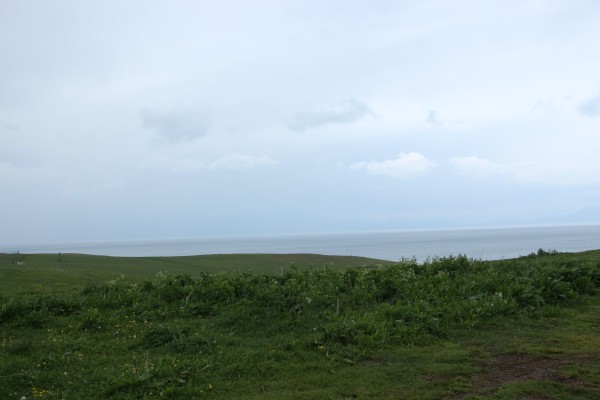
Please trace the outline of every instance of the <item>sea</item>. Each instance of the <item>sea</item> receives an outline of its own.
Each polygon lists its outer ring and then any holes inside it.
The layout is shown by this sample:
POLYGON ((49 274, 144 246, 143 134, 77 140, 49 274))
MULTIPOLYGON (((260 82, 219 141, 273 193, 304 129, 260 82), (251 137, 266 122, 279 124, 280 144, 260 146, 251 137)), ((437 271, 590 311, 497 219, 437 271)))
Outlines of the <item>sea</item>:
POLYGON ((178 239, 82 242, 20 245, 3 246, 0 242, 0 252, 18 252, 26 254, 43 253, 77 253, 97 255, 143 257, 203 255, 207 254, 290 253, 311 253, 329 255, 349 255, 396 261, 403 259, 415 259, 421 262, 430 258, 463 255, 476 259, 489 260, 512 258, 536 252, 540 249, 564 252, 578 252, 600 248, 600 225, 591 225, 461 229, 389 231, 381 232, 310 234, 234 237, 210 237, 178 239))

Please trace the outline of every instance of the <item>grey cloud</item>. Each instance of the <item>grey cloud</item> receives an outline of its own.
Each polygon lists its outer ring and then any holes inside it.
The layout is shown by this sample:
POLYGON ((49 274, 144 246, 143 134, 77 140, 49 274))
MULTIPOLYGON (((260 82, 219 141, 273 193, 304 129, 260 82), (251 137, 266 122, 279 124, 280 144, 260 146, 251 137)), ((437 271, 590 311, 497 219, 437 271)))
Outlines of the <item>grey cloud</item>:
POLYGON ((171 112, 155 111, 144 108, 140 112, 141 122, 143 127, 152 131, 172 142, 188 141, 203 136, 208 132, 210 125, 210 120, 205 114, 198 112, 170 111, 171 112))
POLYGON ((293 130, 298 132, 302 132, 309 129, 329 124, 348 124, 356 121, 373 112, 364 104, 352 99, 338 102, 328 107, 298 114, 289 122, 288 127, 293 130))
POLYGON ((589 117, 600 117, 600 95, 595 97, 587 100, 583 102, 579 105, 578 110, 582 115, 589 117))

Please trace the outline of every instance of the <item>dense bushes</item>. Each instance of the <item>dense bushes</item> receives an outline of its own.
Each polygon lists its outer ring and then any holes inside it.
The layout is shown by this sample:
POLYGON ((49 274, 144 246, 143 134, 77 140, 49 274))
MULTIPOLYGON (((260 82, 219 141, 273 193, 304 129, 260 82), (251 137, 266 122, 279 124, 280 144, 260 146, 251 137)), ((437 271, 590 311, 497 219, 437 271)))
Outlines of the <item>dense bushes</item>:
POLYGON ((194 279, 188 276, 160 273, 153 280, 133 284, 121 279, 86 287, 79 295, 30 296, 19 299, 1 299, 0 323, 17 323, 43 326, 44 314, 56 316, 82 313, 81 329, 99 329, 101 314, 109 310, 128 309, 140 320, 164 320, 171 317, 186 318, 208 318, 219 315, 215 322, 231 326, 255 323, 268 320, 270 331, 293 328, 300 331, 312 329, 318 333, 314 343, 357 343, 383 346, 392 342, 420 343, 443 335, 452 327, 468 327, 483 324, 496 316, 527 312, 534 313, 580 296, 596 294, 600 286, 600 265, 592 262, 564 261, 553 252, 541 251, 520 259, 497 262, 485 262, 468 259, 464 256, 432 259, 420 264, 413 260, 407 260, 395 265, 339 270, 324 268, 302 271, 293 268, 281 275, 253 274, 202 274, 194 279))

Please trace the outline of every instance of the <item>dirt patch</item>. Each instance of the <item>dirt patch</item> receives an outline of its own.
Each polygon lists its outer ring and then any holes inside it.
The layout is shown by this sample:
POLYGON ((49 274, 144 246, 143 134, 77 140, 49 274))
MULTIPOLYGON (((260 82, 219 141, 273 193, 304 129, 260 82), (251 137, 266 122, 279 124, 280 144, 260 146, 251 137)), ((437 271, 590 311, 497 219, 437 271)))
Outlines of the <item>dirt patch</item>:
MULTIPOLYGON (((598 357, 594 355, 589 355, 571 356, 561 355, 542 357, 536 357, 528 354, 513 353, 494 356, 486 366, 486 371, 476 375, 472 379, 472 383, 475 388, 474 392, 460 394, 451 399, 459 399, 495 388, 499 387, 507 383, 522 381, 554 381, 564 383, 570 385, 581 385, 582 383, 571 377, 559 373, 560 369, 567 365, 582 364, 593 362, 598 362, 598 357)), ((546 400, 546 396, 533 394, 524 398, 530 400, 546 400)))
POLYGON ((506 354, 492 358, 490 370, 475 377, 475 381, 479 386, 488 387, 495 387, 515 381, 536 380, 557 380, 559 376, 557 369, 565 363, 560 360, 547 357, 537 358, 524 354, 506 354))

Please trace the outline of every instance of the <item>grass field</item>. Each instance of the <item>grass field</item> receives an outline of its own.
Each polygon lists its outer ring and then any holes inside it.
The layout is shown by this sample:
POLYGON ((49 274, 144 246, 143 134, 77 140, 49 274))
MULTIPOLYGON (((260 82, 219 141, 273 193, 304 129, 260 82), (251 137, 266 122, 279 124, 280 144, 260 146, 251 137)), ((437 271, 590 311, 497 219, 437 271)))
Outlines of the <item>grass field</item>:
POLYGON ((458 257, 357 268, 378 261, 300 255, 208 256, 202 261, 198 257, 134 259, 63 255, 24 256, 22 267, 12 263, 18 255, 5 255, 0 262, 0 398, 96 399, 150 399, 154 398, 197 399, 600 399, 600 251, 564 255, 542 251, 519 259, 485 262, 458 257))
POLYGON ((303 269, 328 265, 335 268, 354 267, 368 265, 388 265, 389 261, 350 256, 331 256, 312 254, 243 254, 166 257, 114 257, 77 254, 0 254, 0 293, 15 294, 30 291, 49 291, 82 288, 88 284, 111 280, 123 276, 131 282, 155 276, 158 272, 167 272, 173 274, 187 274, 194 277, 202 273, 220 273, 251 272, 255 273, 280 274, 293 266, 303 269), (24 265, 18 265, 19 261, 24 265))

